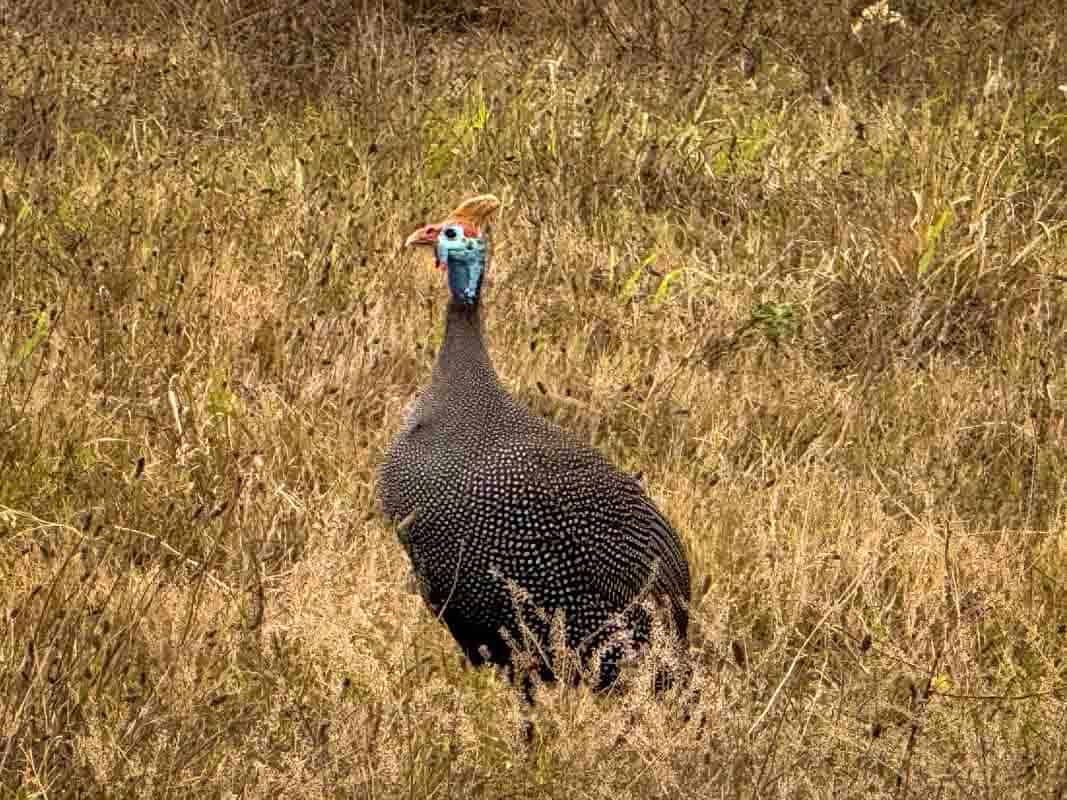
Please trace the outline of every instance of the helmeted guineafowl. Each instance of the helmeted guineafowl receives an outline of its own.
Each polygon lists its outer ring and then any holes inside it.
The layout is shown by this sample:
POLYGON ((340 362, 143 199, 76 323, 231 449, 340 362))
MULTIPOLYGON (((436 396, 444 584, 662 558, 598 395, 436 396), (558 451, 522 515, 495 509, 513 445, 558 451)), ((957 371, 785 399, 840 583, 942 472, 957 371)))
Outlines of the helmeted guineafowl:
POLYGON ((500 385, 483 342, 479 302, 487 261, 485 225, 500 202, 485 194, 465 201, 442 223, 424 226, 405 243, 432 247, 436 265, 446 270, 451 297, 447 310, 445 335, 429 385, 409 407, 403 427, 389 448, 380 474, 380 493, 387 516, 401 523, 401 535, 426 604, 450 631, 472 663, 510 664, 515 646, 533 652, 542 677, 553 678, 551 633, 555 614, 561 614, 568 648, 588 666, 594 653, 600 652, 600 671, 591 678, 600 689, 614 681, 624 652, 648 640, 651 623, 649 608, 662 609, 684 660, 690 588, 689 564, 678 536, 635 479, 612 466, 605 458, 552 423, 528 412, 500 385))

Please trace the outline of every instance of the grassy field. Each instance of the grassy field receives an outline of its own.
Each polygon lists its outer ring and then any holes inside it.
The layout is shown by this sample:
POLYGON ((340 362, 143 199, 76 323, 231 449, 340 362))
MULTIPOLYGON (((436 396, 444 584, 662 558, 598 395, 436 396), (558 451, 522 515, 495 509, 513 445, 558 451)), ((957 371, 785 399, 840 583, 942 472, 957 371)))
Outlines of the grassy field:
POLYGON ((11 0, 0 16, 0 798, 138 797, 599 798, 1055 798, 1067 796, 1067 22, 1057 3, 906 1, 886 6, 662 0, 457 0, 59 2, 11 0), (447 291, 423 255, 402 250, 403 237, 471 193, 488 191, 504 200, 486 296, 489 346, 507 387, 643 479, 685 540, 693 570, 694 714, 680 714, 681 699, 543 689, 531 747, 520 741, 520 706, 499 675, 463 667, 456 647, 413 592, 405 555, 375 500, 376 469, 406 401, 430 375, 447 291))

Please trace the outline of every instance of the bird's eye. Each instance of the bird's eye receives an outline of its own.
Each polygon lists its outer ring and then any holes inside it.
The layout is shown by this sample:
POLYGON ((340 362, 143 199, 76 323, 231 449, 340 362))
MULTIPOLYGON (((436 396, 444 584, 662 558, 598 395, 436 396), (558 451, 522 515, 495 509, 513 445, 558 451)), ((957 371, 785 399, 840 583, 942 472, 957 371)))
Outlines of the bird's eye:
POLYGON ((445 230, 445 234, 446 238, 450 240, 454 240, 457 236, 457 231, 453 228, 449 228, 445 230))

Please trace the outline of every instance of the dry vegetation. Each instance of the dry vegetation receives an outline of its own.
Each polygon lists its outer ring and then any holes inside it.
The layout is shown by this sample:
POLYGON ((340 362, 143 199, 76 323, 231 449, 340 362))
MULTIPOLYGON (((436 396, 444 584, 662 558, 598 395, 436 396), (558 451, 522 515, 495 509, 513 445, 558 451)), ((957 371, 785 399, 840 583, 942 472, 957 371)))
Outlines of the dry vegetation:
POLYGON ((883 16, 861 4, 725 3, 712 8, 679 0, 493 0, 473 2, 177 0, 75 3, 15 0, 0 11, 0 797, 976 797, 1062 797, 1067 791, 1067 429, 1067 22, 1056 4, 903 0, 883 16), (516 700, 496 674, 463 668, 455 646, 410 591, 404 554, 375 504, 375 469, 407 398, 429 374, 445 295, 439 276, 398 245, 412 228, 474 190, 505 198, 488 295, 490 343, 501 375, 519 396, 637 471, 682 533, 694 567, 695 714, 679 714, 679 700, 544 690, 532 748, 519 743, 516 700))

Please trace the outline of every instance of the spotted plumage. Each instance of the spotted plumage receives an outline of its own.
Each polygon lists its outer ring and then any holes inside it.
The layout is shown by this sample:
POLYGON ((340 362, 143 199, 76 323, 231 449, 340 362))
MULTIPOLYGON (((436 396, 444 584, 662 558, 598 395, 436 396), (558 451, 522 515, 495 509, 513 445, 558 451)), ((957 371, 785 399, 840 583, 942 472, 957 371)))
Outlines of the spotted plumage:
POLYGON ((466 202, 445 223, 423 227, 407 243, 433 246, 436 264, 447 270, 451 297, 446 316, 446 333, 429 385, 408 410, 403 427, 389 449, 380 474, 380 492, 386 515, 404 523, 402 537, 427 606, 446 625, 472 663, 509 664, 514 645, 535 653, 542 675, 554 678, 550 637, 552 615, 562 615, 567 646, 587 660, 598 650, 603 657, 595 683, 603 687, 614 679, 628 640, 637 645, 647 639, 650 623, 647 605, 665 610, 680 643, 686 639, 690 582, 687 560, 679 538, 634 477, 617 470, 605 458, 552 423, 529 412, 501 387, 484 345, 480 317, 480 290, 485 268, 484 224, 497 205, 495 198, 486 195, 466 202))

